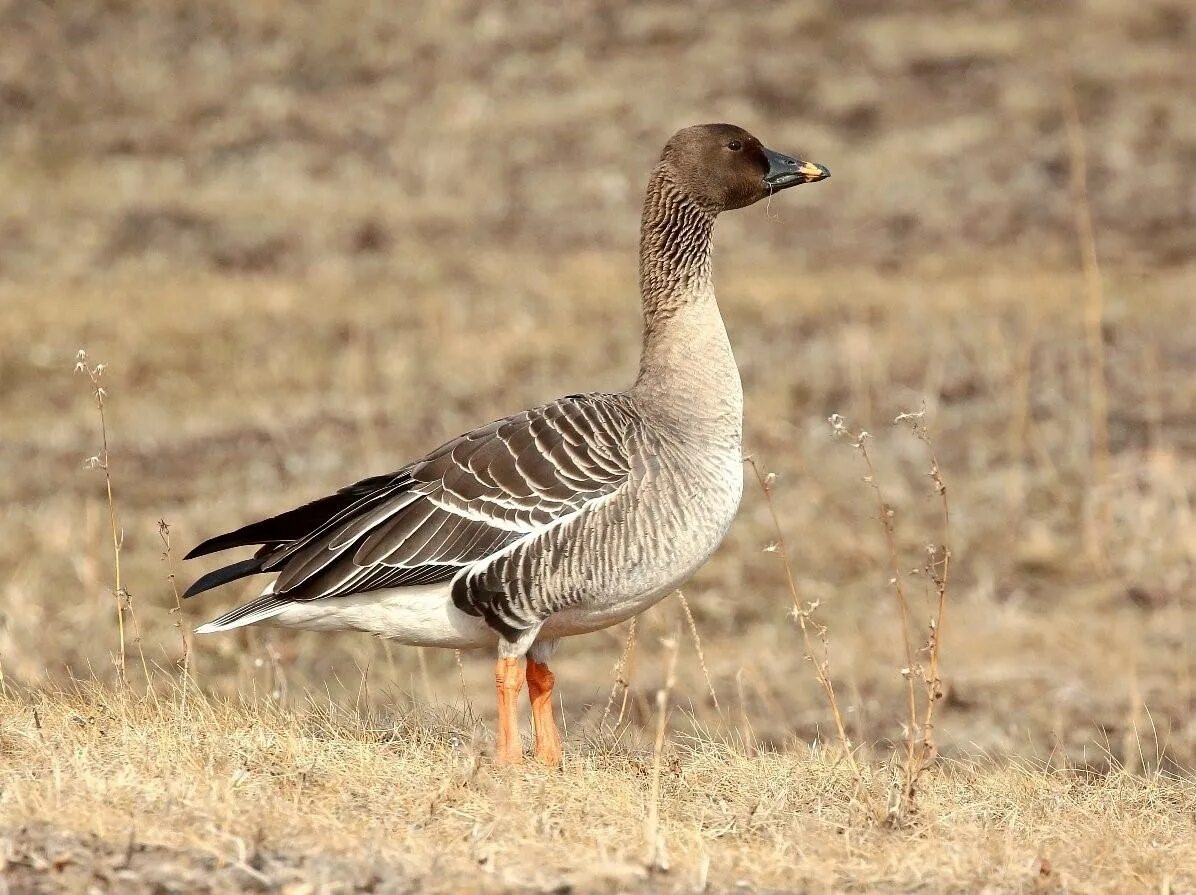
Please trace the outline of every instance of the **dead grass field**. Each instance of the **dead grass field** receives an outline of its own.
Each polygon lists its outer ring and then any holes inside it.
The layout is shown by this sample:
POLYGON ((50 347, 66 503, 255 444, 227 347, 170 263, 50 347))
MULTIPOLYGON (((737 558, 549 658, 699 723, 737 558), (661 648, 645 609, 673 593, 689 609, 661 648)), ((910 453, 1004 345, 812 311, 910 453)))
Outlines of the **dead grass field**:
MULTIPOLYGON (((53 874, 69 892, 98 882, 118 891, 206 890, 357 891, 694 891, 745 888, 754 891, 1081 891, 1182 890, 1196 871, 1192 843, 1196 788, 1191 781, 1132 774, 1091 775, 1019 762, 950 761, 935 769, 922 794, 923 822, 896 832, 869 822, 846 764, 805 746, 748 756, 741 747, 711 739, 682 739, 671 745, 661 795, 666 872, 648 873, 640 828, 651 755, 608 739, 578 742, 562 773, 497 769, 474 751, 474 725, 447 712, 376 716, 312 705, 299 712, 193 698, 183 713, 177 698, 154 705, 87 685, 72 696, 49 694, 4 703, 6 752, 16 760, 6 782, 16 809, 39 825, 10 839, 8 868, 17 886, 53 874), (80 816, 95 839, 56 832, 80 829, 80 816)), ((888 775, 879 767, 865 777, 882 794, 888 775)))
MULTIPOLYGON (((461 3, 407 10, 341 0, 320 5, 0 4, 0 525, 0 878, 10 891, 622 891, 1183 892, 1196 890, 1196 322, 1196 206, 1191 13, 1169 2, 951 5, 775 3, 764 20, 716 5, 700 21, 665 3, 563 12, 461 3), (177 559, 201 538, 393 467, 471 426, 563 393, 625 386, 637 363, 634 240, 640 182, 658 145, 676 125, 714 118, 740 120, 771 142, 830 165, 833 179, 721 224, 716 279, 748 396, 746 446, 766 473, 801 597, 828 631, 830 670, 863 776, 852 775, 796 625, 768 503, 752 484, 726 544, 685 591, 701 640, 704 668, 676 597, 644 615, 622 669, 626 627, 565 643, 555 663, 568 730, 564 771, 498 771, 490 763, 491 664, 486 657, 399 649, 369 638, 251 630, 194 641, 188 631, 245 593, 209 594, 175 614, 171 569, 190 582, 177 559), (882 823, 902 732, 905 681, 884 536, 858 451, 831 433, 831 413, 870 433, 876 481, 895 513, 897 563, 912 572, 944 538, 925 445, 893 419, 923 406, 950 500, 951 584, 942 635, 944 691, 935 730, 942 757, 920 780, 917 812, 896 830, 882 823), (1078 254, 1059 64, 1068 63, 1084 128, 1104 305, 1096 328, 1078 254), (103 364, 122 580, 131 600, 127 685, 119 683, 112 547, 103 472, 82 465, 102 447, 88 381, 72 370, 78 348, 103 364), (657 805, 669 872, 648 872, 646 834, 657 709, 672 639, 680 648, 657 805), (1093 332, 1103 352, 1106 414, 1092 412, 1093 332), (158 520, 170 523, 173 557, 164 560, 158 520)), ((903 574, 920 643, 935 601, 923 574, 903 574)))

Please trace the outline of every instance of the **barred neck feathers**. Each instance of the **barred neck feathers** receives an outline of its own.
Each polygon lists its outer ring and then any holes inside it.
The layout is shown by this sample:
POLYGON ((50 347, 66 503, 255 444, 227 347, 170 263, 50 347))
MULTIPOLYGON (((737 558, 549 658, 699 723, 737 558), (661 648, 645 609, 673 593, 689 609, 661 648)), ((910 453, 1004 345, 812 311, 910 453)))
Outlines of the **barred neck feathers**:
POLYGON ((738 434, 742 416, 742 393, 739 375, 715 298, 711 278, 711 242, 716 212, 705 208, 679 187, 664 161, 654 171, 646 195, 641 226, 640 283, 644 320, 643 346, 639 376, 634 390, 660 416, 675 420, 688 431, 707 436, 738 434), (717 420, 717 426, 703 425, 717 420))
POLYGON ((684 194, 674 181, 665 163, 660 163, 654 171, 645 198, 641 223, 640 254, 640 289, 642 298, 646 336, 654 332, 675 315, 679 307, 711 292, 711 242, 715 216, 684 194))

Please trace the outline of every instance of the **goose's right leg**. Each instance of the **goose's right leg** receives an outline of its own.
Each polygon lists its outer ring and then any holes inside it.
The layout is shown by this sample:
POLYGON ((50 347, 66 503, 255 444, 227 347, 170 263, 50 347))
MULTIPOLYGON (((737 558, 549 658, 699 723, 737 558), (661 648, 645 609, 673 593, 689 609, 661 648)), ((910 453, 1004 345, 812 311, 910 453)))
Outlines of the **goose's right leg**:
POLYGON ((542 664, 529 657, 526 670, 535 736, 535 756, 543 763, 553 767, 560 767, 563 755, 561 738, 553 714, 553 691, 555 677, 546 664, 542 664))
POLYGON ((535 755, 539 761, 552 767, 560 767, 563 757, 562 740, 554 717, 553 696, 555 677, 548 667, 548 663, 555 651, 559 641, 555 639, 537 639, 530 646, 527 655, 526 679, 528 684, 535 738, 535 755))

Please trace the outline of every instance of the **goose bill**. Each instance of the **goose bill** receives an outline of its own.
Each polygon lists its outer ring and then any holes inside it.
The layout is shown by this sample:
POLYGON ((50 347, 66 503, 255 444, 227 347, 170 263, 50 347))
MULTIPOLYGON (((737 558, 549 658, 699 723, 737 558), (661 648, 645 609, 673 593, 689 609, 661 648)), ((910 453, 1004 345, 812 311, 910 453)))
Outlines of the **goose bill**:
POLYGON ((820 181, 830 177, 829 169, 822 165, 783 155, 764 148, 764 153, 769 165, 769 169, 764 178, 764 183, 773 191, 784 189, 795 185, 820 181))

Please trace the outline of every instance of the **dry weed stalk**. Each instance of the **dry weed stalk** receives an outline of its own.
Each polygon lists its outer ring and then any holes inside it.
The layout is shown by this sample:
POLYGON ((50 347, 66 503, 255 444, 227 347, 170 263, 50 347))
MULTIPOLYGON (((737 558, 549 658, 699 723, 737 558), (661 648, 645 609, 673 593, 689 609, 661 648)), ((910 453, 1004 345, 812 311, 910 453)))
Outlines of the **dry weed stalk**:
POLYGON ((848 737, 830 673, 829 650, 826 627, 815 620, 813 613, 818 609, 819 601, 804 603, 799 594, 789 554, 772 495, 775 473, 764 475, 753 457, 748 455, 744 460, 751 465, 768 507, 777 540, 767 550, 778 553, 783 564, 788 588, 794 607, 792 613, 799 625, 805 648, 805 656, 815 669, 815 676, 825 695, 835 723, 837 735, 845 756, 858 782, 862 783, 861 771, 856 761, 852 745, 848 737))
POLYGON ((904 725, 904 753, 901 786, 893 789, 887 806, 886 823, 899 827, 914 811, 919 780, 938 754, 933 728, 936 706, 943 696, 940 666, 941 630, 947 595, 950 552, 948 546, 949 507, 946 488, 932 443, 924 423, 924 407, 916 413, 900 413, 894 424, 906 423, 927 448, 930 464, 929 474, 941 503, 943 543, 928 547, 924 571, 935 587, 936 603, 929 624, 928 641, 921 651, 928 657, 926 667, 916 661, 912 638, 910 608, 898 557, 894 508, 884 499, 867 445, 871 436, 867 431, 851 432, 840 414, 833 414, 828 420, 835 436, 847 438, 863 459, 866 471, 863 481, 873 492, 884 535, 890 573, 889 584, 893 590, 906 665, 900 671, 906 683, 908 718, 904 725), (924 686, 925 706, 919 711, 915 677, 921 678, 924 686))
POLYGON ((101 439, 101 453, 85 460, 85 468, 100 469, 104 472, 114 567, 114 596, 116 604, 119 642, 119 652, 115 660, 118 677, 123 685, 126 681, 127 664, 125 618, 127 612, 134 629, 135 641, 138 647, 147 685, 150 679, 148 668, 142 648, 139 628, 133 609, 131 595, 122 584, 121 553, 123 543, 123 531, 119 526, 112 485, 105 407, 106 391, 102 384, 102 378, 107 366, 101 362, 91 366, 86 350, 80 349, 76 356, 75 370, 87 376, 90 382, 99 418, 101 439))
POLYGON ((746 669, 741 665, 737 670, 735 679, 738 708, 739 730, 740 739, 743 745, 745 755, 752 756, 756 754, 754 731, 747 708, 747 700, 744 682, 745 673, 746 669))
POLYGON ((286 674, 286 666, 282 655, 275 644, 273 637, 268 634, 262 637, 261 644, 266 656, 265 663, 260 658, 256 661, 260 664, 268 664, 269 673, 270 697, 280 706, 284 707, 288 704, 289 690, 289 685, 286 674))
POLYGON ((680 642, 680 632, 676 631, 673 636, 661 641, 667 652, 665 681, 656 694, 657 723, 647 816, 645 826, 647 857, 646 863, 650 871, 666 872, 669 867, 667 854, 663 837, 659 829, 660 778, 664 745, 667 728, 669 699, 676 680, 676 671, 680 642))
POLYGON ((1108 403, 1103 336, 1104 293, 1088 190, 1087 154, 1074 86, 1070 74, 1064 72, 1063 113, 1068 141, 1070 161, 1070 177, 1074 222, 1083 271, 1086 292, 1084 318, 1087 347, 1091 452, 1090 457, 1092 478, 1089 498, 1093 503, 1087 516, 1086 543, 1090 558, 1103 565, 1105 561, 1104 547, 1111 524, 1111 508, 1105 492, 1109 477, 1108 403))
POLYGON ((622 703, 614 727, 617 728, 623 719, 630 690, 630 682, 627 677, 629 663, 635 647, 638 617, 633 616, 630 622, 624 648, 612 672, 613 681, 606 705, 601 719, 599 723, 599 729, 605 727, 618 691, 622 689, 622 703))
POLYGON ((928 656, 928 665, 923 674, 926 696, 922 727, 922 739, 918 751, 914 782, 934 760, 937 755, 937 745, 934 735, 934 717, 937 704, 943 697, 940 660, 942 628, 947 598, 951 554, 949 544, 950 509, 945 484, 932 440, 925 425, 925 405, 918 413, 900 413, 894 422, 909 424, 914 435, 925 445, 930 465, 928 473, 940 502, 942 533, 941 543, 927 545, 927 558, 923 569, 935 590, 934 614, 929 621, 928 640, 924 650, 928 656))
POLYGON ((694 641, 695 650, 715 709, 721 716, 722 712, 707 664, 705 660, 700 637, 695 620, 683 591, 678 590, 677 595, 681 604, 691 635, 694 641))
POLYGON ((158 519, 159 535, 163 543, 164 551, 161 557, 166 564, 168 573, 167 577, 175 600, 175 607, 169 612, 176 616, 174 625, 178 631, 180 639, 181 655, 178 664, 182 670, 181 693, 181 712, 185 717, 187 708, 191 654, 188 636, 183 625, 182 607, 173 557, 170 526, 165 519, 158 519))

